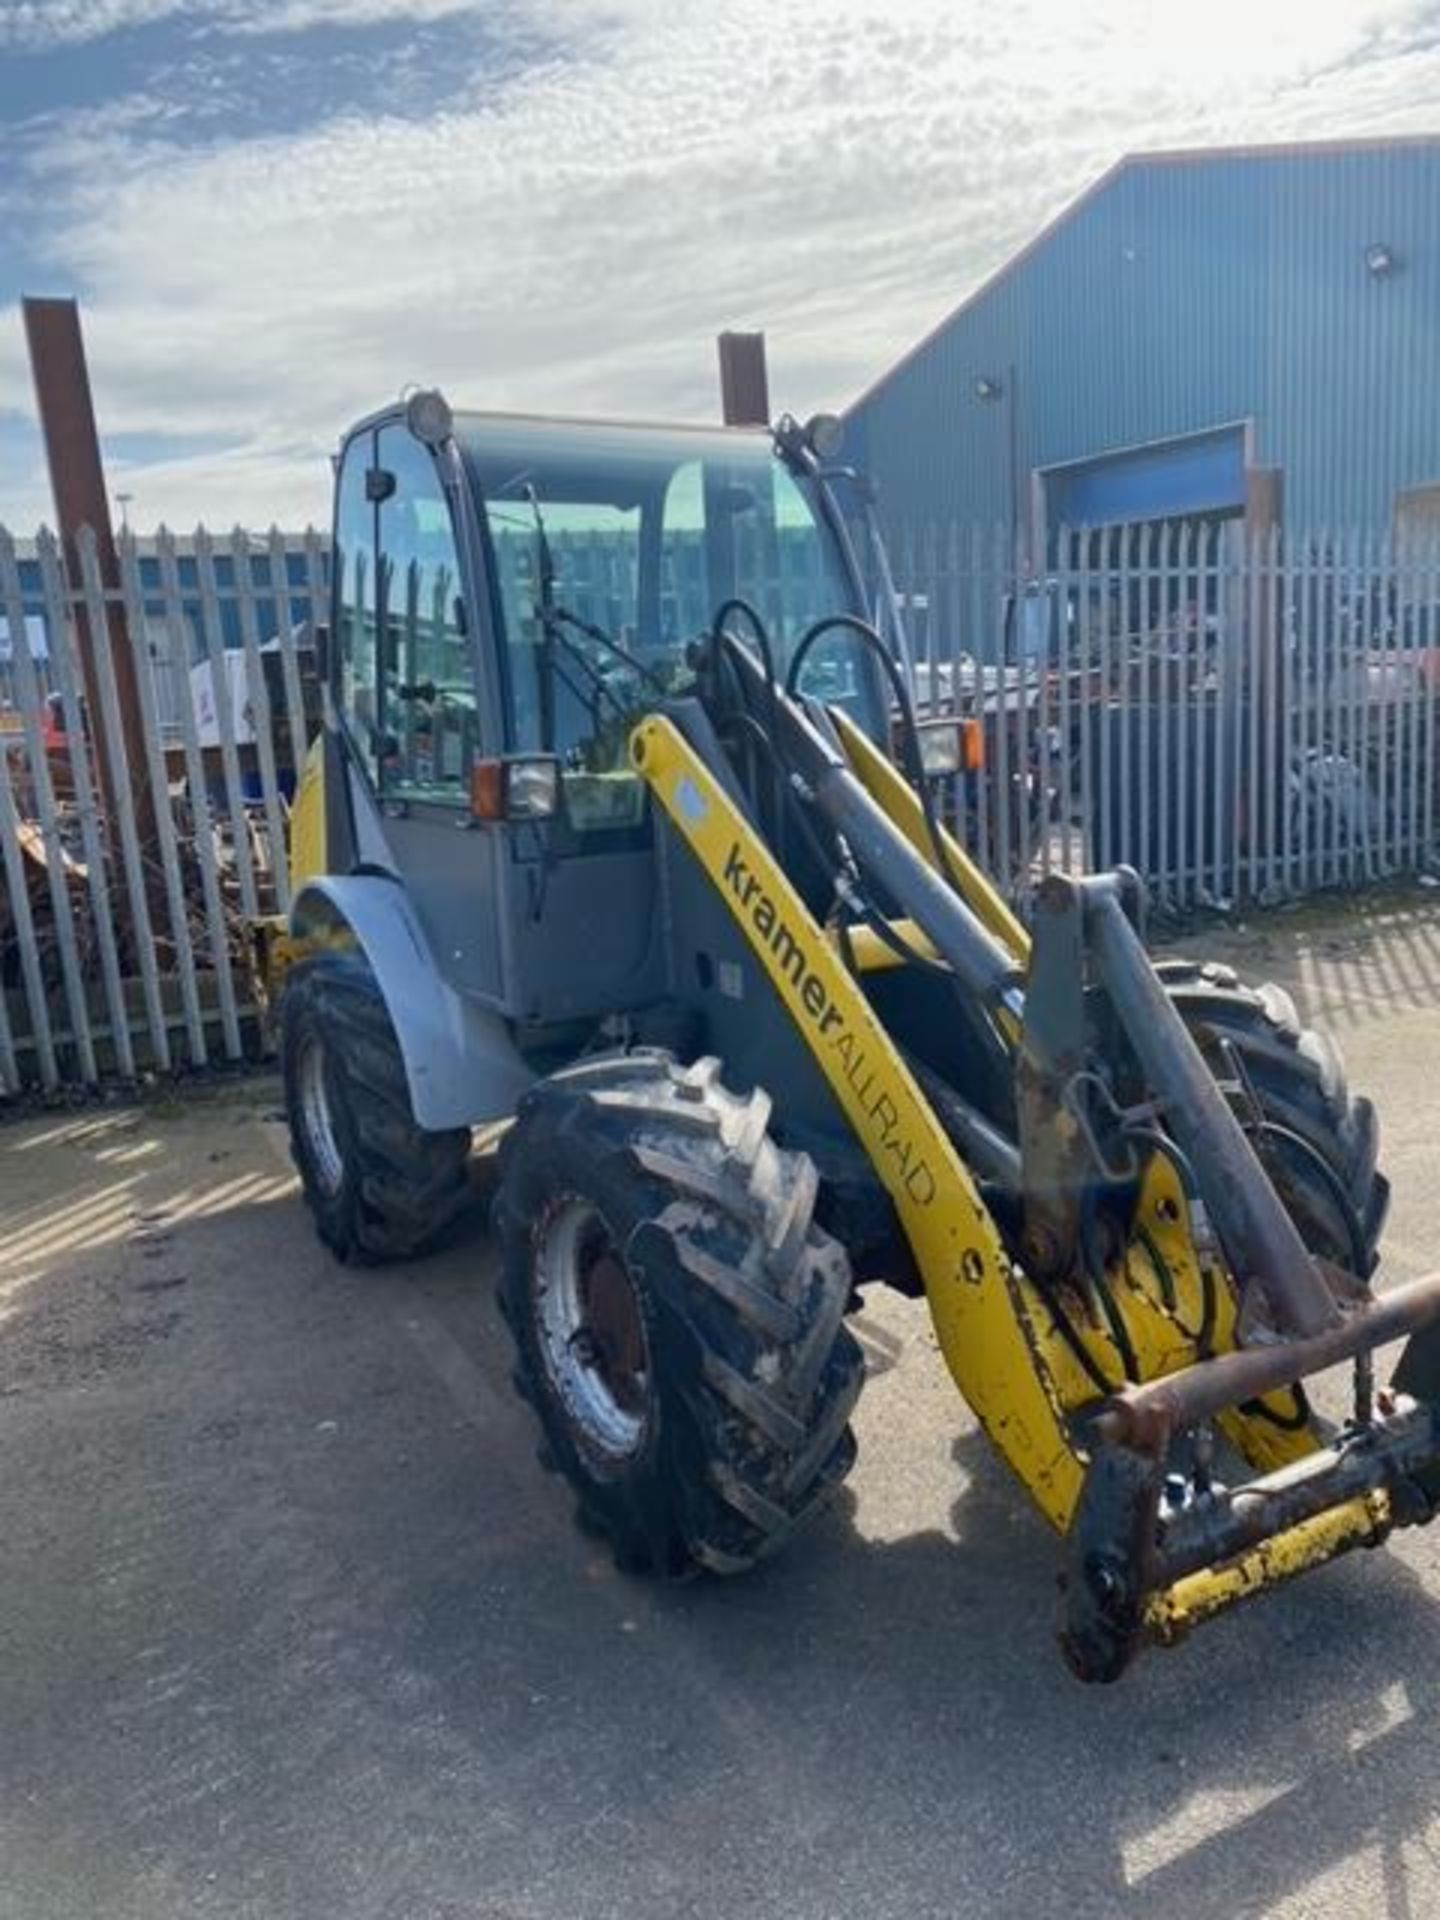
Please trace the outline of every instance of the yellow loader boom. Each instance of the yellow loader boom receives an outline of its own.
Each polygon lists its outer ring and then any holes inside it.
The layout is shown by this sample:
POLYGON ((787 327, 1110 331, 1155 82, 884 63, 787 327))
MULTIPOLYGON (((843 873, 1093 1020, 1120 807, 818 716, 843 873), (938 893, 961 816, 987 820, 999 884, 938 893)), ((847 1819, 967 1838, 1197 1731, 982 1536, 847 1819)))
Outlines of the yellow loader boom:
MULTIPOLYGON (((966 1160, 841 956, 751 825, 671 720, 652 716, 635 729, 631 757, 752 946, 892 1199, 921 1273, 941 1352, 965 1400, 1047 1518, 1068 1537, 1063 1650, 1081 1678, 1114 1679, 1145 1640, 1172 1643, 1198 1621, 1358 1545, 1377 1545, 1393 1527, 1431 1518, 1440 1447, 1431 1407, 1389 1394, 1379 1406, 1367 1384, 1371 1349, 1440 1319, 1440 1275, 1376 1300, 1353 1276, 1326 1273, 1310 1256, 1196 1046, 1181 1026, 1125 915, 1125 881, 1055 882, 1042 891, 1036 945, 949 836, 927 848, 914 793, 842 715, 836 761, 915 852, 928 855, 1034 990, 1079 1003, 1082 912, 1117 993, 1127 995, 1153 1074, 1165 1075, 1167 1046, 1181 1057, 1177 1083, 1190 1104, 1175 1132, 1222 1162, 1226 1210, 1254 1262, 1250 1305, 1268 1313, 1258 1345, 1236 1346, 1247 1290, 1194 1219, 1204 1192, 1185 1190, 1181 1149, 1153 1154, 1130 1236, 1104 1277, 1119 1327, 1089 1310, 1048 1243, 1048 1287, 1007 1253, 966 1160), (1304 1376, 1343 1359, 1358 1364, 1356 1419, 1332 1442, 1266 1404, 1304 1376), (1216 1419, 1244 1458, 1269 1472, 1227 1491, 1205 1471, 1178 1493, 1166 1465, 1176 1436, 1216 1419), (1202 1298, 1223 1292, 1225 1303, 1202 1332, 1194 1324, 1202 1298), (1113 1392, 1097 1396, 1096 1375, 1116 1382, 1113 1392)), ((1051 1217, 1060 1179, 1053 1140, 1067 1132, 1064 1085, 1037 1071, 1037 1018, 1027 993, 1018 1034, 1022 1079, 1028 1068, 1051 1217)), ((1017 996, 1000 993, 996 1008, 1016 1020, 1017 996)), ((894 955, 872 936, 871 964, 894 955)))

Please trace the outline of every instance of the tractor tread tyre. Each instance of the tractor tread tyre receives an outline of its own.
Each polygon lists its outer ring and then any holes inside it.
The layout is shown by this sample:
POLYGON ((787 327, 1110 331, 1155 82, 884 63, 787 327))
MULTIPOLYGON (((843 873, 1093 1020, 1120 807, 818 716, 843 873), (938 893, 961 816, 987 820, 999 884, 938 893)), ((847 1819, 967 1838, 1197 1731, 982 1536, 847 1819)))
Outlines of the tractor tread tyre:
POLYGON ((282 1058, 292 1155, 320 1238, 341 1261, 374 1265, 425 1253, 455 1220, 469 1197, 467 1165, 471 1142, 469 1129, 424 1130, 414 1120, 403 1058, 384 1000, 369 965, 356 954, 327 953, 297 965, 287 982, 282 1006, 282 1058), (300 1079, 302 1055, 316 1041, 323 1050, 325 1086, 331 1128, 343 1167, 338 1186, 323 1179, 305 1123, 300 1079))
POLYGON ((501 1306, 517 1346, 516 1384, 541 1421, 546 1459, 566 1474, 577 1496, 582 1529, 608 1541, 622 1569, 674 1577, 694 1571, 739 1572, 772 1553, 823 1504, 849 1471, 857 1452, 848 1421, 864 1377, 861 1349, 843 1322, 852 1279, 845 1249, 814 1223, 817 1179, 808 1156, 780 1149, 769 1134, 770 1097, 727 1092, 713 1058, 683 1067, 665 1051, 651 1049, 585 1061, 527 1091, 501 1149, 496 1221, 502 1244, 501 1306), (598 1457, 547 1363, 539 1290, 540 1242, 555 1209, 572 1196, 596 1210, 628 1274, 648 1350, 645 1420, 634 1453, 618 1460, 598 1457))
POLYGON ((1243 1122, 1253 1121, 1255 1104, 1268 1124, 1307 1143, 1302 1149, 1281 1134, 1251 1133, 1254 1146, 1311 1251, 1353 1270, 1363 1254, 1360 1277, 1368 1279, 1378 1261, 1378 1244, 1388 1205, 1390 1185, 1377 1166, 1379 1130, 1372 1102, 1349 1092, 1339 1049, 1327 1036, 1302 1026, 1291 994, 1275 983, 1249 987, 1226 964, 1160 961, 1156 969, 1172 1001, 1243 1122), (1346 1195, 1354 1229, 1337 1201, 1339 1189, 1346 1195), (1248 1086, 1237 1086, 1237 1062, 1248 1086), (1316 1155, 1329 1170, 1328 1178, 1315 1164, 1316 1155))

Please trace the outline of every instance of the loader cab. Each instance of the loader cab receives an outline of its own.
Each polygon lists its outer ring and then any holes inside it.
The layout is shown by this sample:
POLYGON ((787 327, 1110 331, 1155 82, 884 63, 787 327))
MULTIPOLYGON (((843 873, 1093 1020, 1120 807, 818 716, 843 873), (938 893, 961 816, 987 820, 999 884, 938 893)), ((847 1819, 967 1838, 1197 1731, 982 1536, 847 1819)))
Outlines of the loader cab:
MULTIPOLYGON (((344 442, 337 466, 331 699, 346 770, 351 865, 403 875, 440 968, 452 985, 542 1036, 663 997, 667 984, 653 823, 644 787, 628 761, 633 721, 693 683, 698 645, 725 601, 744 600, 762 617, 779 674, 806 628, 825 615, 864 607, 858 581, 834 508, 811 475, 782 457, 769 431, 593 423, 459 413, 432 432, 410 406, 363 421, 344 442)), ((844 707, 877 737, 883 710, 869 656, 842 636, 813 652, 805 689, 844 707)))

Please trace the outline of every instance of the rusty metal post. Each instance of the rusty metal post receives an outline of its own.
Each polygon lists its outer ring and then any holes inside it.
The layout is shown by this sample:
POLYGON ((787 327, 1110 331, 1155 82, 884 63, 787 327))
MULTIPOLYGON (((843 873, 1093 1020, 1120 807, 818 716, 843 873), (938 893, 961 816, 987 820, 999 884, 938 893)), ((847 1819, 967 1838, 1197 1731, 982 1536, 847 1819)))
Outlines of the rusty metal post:
MULTIPOLYGON (((106 596, 107 622, 117 690, 121 740, 142 855, 149 862, 156 848, 156 802, 149 779, 135 655, 130 645, 100 449, 77 303, 74 299, 25 297, 22 309, 53 498, 69 578, 73 585, 82 578, 76 536, 86 526, 95 533, 101 582, 106 596)), ((80 605, 74 613, 83 678, 91 746, 112 823, 118 816, 115 776, 104 738, 105 719, 96 668, 94 643, 85 609, 80 605)))
POLYGON ((770 419, 765 340, 764 332, 739 332, 725 331, 718 336, 722 415, 724 424, 738 426, 770 425, 770 419))

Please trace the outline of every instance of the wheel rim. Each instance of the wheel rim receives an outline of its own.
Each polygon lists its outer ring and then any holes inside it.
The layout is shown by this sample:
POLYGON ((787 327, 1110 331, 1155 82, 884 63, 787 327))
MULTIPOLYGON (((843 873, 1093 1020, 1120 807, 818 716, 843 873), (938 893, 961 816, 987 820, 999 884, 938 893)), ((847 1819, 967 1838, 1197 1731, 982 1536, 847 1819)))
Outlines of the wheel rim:
POLYGON ((297 1079, 300 1118, 313 1171, 318 1182, 327 1195, 332 1196, 339 1192, 344 1178, 344 1160, 336 1134, 329 1095, 325 1047, 317 1037, 311 1036, 304 1041, 298 1062, 297 1079))
POLYGON ((549 1381, 589 1453, 607 1462, 621 1462, 635 1455, 644 1443, 652 1413, 650 1358, 644 1320, 634 1282, 601 1214, 590 1202, 568 1194, 557 1199, 536 1224, 533 1246, 533 1286, 540 1351, 549 1381))

